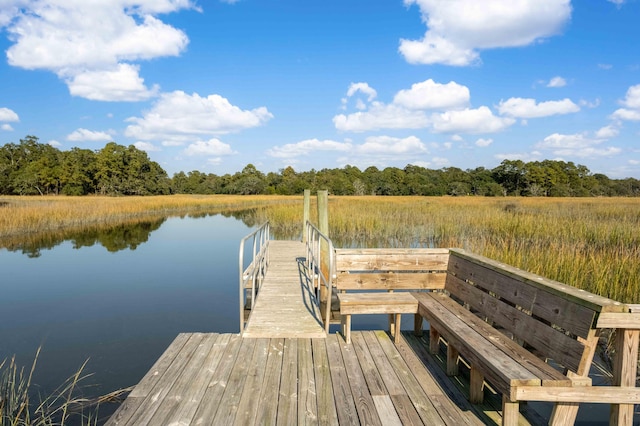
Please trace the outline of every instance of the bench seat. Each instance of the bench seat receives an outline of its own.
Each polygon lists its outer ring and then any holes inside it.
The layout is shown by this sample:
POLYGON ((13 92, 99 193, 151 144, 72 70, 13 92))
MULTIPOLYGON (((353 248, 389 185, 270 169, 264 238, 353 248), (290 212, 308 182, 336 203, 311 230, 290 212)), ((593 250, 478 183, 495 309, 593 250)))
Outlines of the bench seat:
POLYGON ((342 330, 346 343, 351 343, 351 314, 390 314, 390 331, 396 340, 400 334, 400 330, 401 314, 418 313, 418 301, 408 292, 369 292, 365 293, 339 293, 338 297, 340 308, 342 330))

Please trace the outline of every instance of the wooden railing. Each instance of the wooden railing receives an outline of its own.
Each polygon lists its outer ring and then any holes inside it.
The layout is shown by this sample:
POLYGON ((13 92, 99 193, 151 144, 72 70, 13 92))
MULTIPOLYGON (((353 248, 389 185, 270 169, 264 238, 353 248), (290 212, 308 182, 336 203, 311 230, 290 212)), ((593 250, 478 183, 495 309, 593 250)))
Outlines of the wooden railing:
POLYGON ((239 254, 239 292, 240 334, 244 330, 245 322, 245 306, 249 304, 249 309, 253 308, 256 298, 257 292, 266 273, 269 261, 268 250, 269 246, 270 228, 269 222, 266 222, 257 229, 242 239, 240 243, 239 254), (248 265, 245 269, 245 246, 248 241, 251 241, 251 257, 248 265), (249 296, 246 295, 250 289, 249 296))

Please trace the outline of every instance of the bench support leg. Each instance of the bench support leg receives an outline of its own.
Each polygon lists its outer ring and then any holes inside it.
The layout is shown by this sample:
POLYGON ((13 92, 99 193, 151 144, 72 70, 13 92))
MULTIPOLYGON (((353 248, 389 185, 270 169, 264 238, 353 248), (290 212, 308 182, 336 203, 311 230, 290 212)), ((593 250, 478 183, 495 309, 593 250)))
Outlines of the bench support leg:
POLYGON ((470 371, 470 402, 473 404, 479 404, 483 403, 484 396, 483 392, 484 380, 484 376, 480 370, 472 364, 470 371))
POLYGON ((579 407, 579 403, 556 403, 552 411, 548 425, 552 426, 573 425, 575 421, 579 407))
POLYGON ((434 330, 433 325, 430 325, 430 350, 431 354, 437 354, 439 351, 439 344, 440 336, 439 332, 435 329, 434 330))
POLYGON ((502 423, 503 426, 514 426, 518 425, 519 415, 519 403, 510 401, 507 396, 503 396, 502 407, 503 412, 502 423))
POLYGON ((419 314, 416 313, 414 316, 414 335, 418 337, 422 337, 423 333, 423 327, 422 329, 423 323, 423 317, 419 314))
POLYGON ((351 344, 351 316, 350 314, 346 314, 341 316, 341 323, 342 333, 344 337, 347 344, 351 344))
POLYGON ((401 314, 391 314, 389 315, 390 325, 390 333, 393 337, 394 339, 394 343, 398 343, 401 332, 400 333, 401 319, 401 314))
POLYGON ((457 376, 459 371, 458 366, 458 360, 459 354, 458 350, 449 344, 447 348, 447 363, 446 372, 448 376, 457 376))

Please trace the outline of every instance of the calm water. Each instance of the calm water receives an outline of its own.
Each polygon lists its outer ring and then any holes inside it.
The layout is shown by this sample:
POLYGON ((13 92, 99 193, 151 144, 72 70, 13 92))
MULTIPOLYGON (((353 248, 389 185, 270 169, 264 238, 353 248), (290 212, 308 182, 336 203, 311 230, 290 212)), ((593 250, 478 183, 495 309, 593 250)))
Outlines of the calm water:
POLYGON ((136 227, 122 227, 106 234, 78 236, 46 249, 22 251, 0 250, 1 289, 0 306, 0 360, 16 355, 20 365, 30 365, 38 346, 42 346, 34 381, 46 389, 56 387, 69 377, 89 358, 86 371, 95 374, 85 384, 96 384, 86 392, 95 395, 136 384, 179 332, 238 332, 238 249, 240 239, 252 230, 236 218, 217 215, 200 218, 172 218, 136 227))
MULTIPOLYGON (((16 355, 19 365, 30 366, 37 348, 42 347, 34 380, 45 393, 63 383, 88 359, 86 371, 94 375, 84 382, 86 395, 95 396, 136 384, 180 332, 238 332, 238 249, 240 240, 253 229, 234 217, 213 215, 204 217, 169 218, 140 225, 118 227, 103 233, 74 235, 67 240, 51 241, 43 246, 16 251, 0 250, 0 360, 16 355)), ((577 424, 607 424, 608 405, 583 405, 577 424)), ((386 327, 386 316, 362 316, 354 317, 353 329, 378 329, 386 327)), ((546 416, 551 408, 547 404, 532 404, 546 416)), ((100 415, 108 416, 116 407, 101 407, 100 415)), ((407 317, 403 328, 412 327, 413 321, 407 317)))

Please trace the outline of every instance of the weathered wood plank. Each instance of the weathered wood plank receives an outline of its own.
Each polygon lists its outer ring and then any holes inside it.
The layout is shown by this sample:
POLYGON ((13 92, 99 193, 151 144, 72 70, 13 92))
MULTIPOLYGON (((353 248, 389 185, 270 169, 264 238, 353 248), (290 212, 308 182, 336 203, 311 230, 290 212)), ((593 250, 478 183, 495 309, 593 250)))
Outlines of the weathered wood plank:
POLYGON ((336 271, 366 271, 370 270, 383 271, 401 271, 405 270, 442 271, 446 271, 449 254, 447 249, 378 249, 344 250, 338 249, 336 252, 336 271))
POLYGON ((159 424, 165 421, 169 423, 173 421, 187 423, 189 423, 198 406, 190 413, 189 407, 185 407, 181 402, 194 398, 201 398, 206 388, 206 382, 198 382, 198 377, 202 376, 201 372, 208 357, 214 346, 217 336, 210 337, 209 335, 205 335, 194 353, 192 358, 175 382, 166 396, 162 404, 157 410, 149 422, 151 424, 159 424), (185 418, 180 418, 184 409, 185 413, 185 418))
POLYGON ((359 425, 358 415, 348 378, 337 336, 334 334, 327 337, 326 341, 328 361, 330 366, 331 380, 333 388, 333 393, 340 426, 341 425, 359 425))
POLYGON ((418 304, 414 297, 409 293, 403 292, 395 292, 393 293, 342 293, 337 296, 340 302, 340 310, 341 314, 362 314, 373 313, 382 314, 405 313, 416 313, 418 304))
POLYGON ((314 362, 314 366, 318 407, 318 424, 323 425, 338 425, 338 421, 331 380, 330 369, 327 354, 326 343, 325 339, 312 339, 312 350, 314 362))
POLYGON ((264 382, 259 397, 258 411, 256 415, 256 424, 264 424, 272 425, 276 423, 277 417, 278 398, 279 392, 283 358, 284 339, 269 339, 269 348, 264 382))
POLYGON ((260 400, 256 397, 256 393, 259 393, 263 384, 267 361, 269 340, 267 339, 256 339, 254 351, 248 364, 247 374, 234 421, 235 425, 245 425, 254 423, 257 407, 260 400))
POLYGON ((472 364, 481 365, 487 380, 497 387, 500 392, 508 395, 512 386, 523 385, 538 386, 542 384, 539 378, 505 354, 495 351, 495 347, 473 329, 460 320, 447 309, 434 299, 434 293, 415 293, 414 295, 420 302, 419 313, 429 321, 431 326, 436 328, 445 339, 459 349, 461 354, 467 357, 472 364))
POLYGON ((447 289, 479 311, 493 322, 509 331, 519 338, 525 341, 546 356, 574 371, 578 371, 585 348, 584 344, 580 342, 527 314, 491 296, 476 288, 461 281, 455 277, 450 277, 447 283, 447 289))
POLYGON ((277 411, 277 425, 291 425, 297 423, 298 413, 298 339, 286 339, 284 342, 284 348, 281 379, 277 411))
POLYGON ((232 369, 238 356, 242 340, 239 335, 232 335, 220 361, 215 369, 214 376, 210 382, 192 421, 196 424, 205 424, 210 422, 215 416, 219 406, 219 402, 223 394, 232 369))
POLYGON ((150 420, 153 416, 158 408, 163 404, 166 396, 176 381, 180 376, 188 363, 194 355, 204 337, 202 333, 195 333, 190 335, 188 340, 182 348, 179 354, 169 366, 165 372, 155 384, 153 388, 146 398, 143 404, 128 421, 129 423, 143 425, 150 424, 150 420))
POLYGON ((429 289, 443 289, 445 286, 446 273, 340 273, 336 275, 334 283, 338 290, 406 290, 429 289))
MULTIPOLYGON (((411 409, 407 408, 405 409, 407 420, 412 418, 410 411, 415 410, 425 424, 436 425, 444 425, 444 422, 411 371, 398 351, 385 333, 381 331, 376 331, 375 334, 382 349, 386 355, 389 362, 401 383, 404 388, 406 394, 413 404, 411 409)), ((397 411, 400 413, 403 412, 396 407, 397 411)), ((406 417, 401 414, 401 418, 406 417)))
POLYGON ((373 331, 363 331, 362 333, 372 358, 383 381, 389 395, 397 395, 406 394, 406 392, 385 354, 376 335, 375 335, 373 331))
POLYGON ((238 355, 225 386, 225 390, 219 403, 219 407, 213 420, 213 424, 228 425, 234 423, 247 375, 250 366, 247 360, 251 360, 253 355, 256 343, 256 339, 243 339, 241 345, 238 355))
POLYGON ((379 417, 376 411, 372 397, 369 391, 365 377, 357 357, 353 344, 346 344, 340 337, 337 338, 345 365, 346 372, 360 423, 373 426, 382 425, 379 417))
POLYGON ((450 256, 458 258, 466 259, 477 264, 484 265, 486 268, 498 271, 507 276, 511 276, 516 279, 573 301, 597 312, 625 312, 625 305, 619 302, 600 296, 579 289, 514 267, 461 249, 450 249, 450 256))
POLYGON ((450 298, 437 296, 433 298, 458 316, 463 316, 464 320, 480 331, 483 336, 491 341, 494 345, 526 368, 537 376, 541 378, 543 386, 571 386, 571 381, 569 378, 510 339, 490 325, 466 310, 462 310, 458 304, 450 298))
POLYGON ((636 329, 636 330, 640 329, 640 313, 632 313, 601 313, 598 317, 596 326, 599 328, 609 328, 636 329))
POLYGON ((395 426, 402 426, 402 422, 399 417, 396 411, 392 401, 389 395, 376 395, 372 397, 379 417, 384 425, 395 426))
POLYGON ((365 341, 362 333, 355 333, 352 337, 352 345, 355 350, 358 359, 370 392, 371 396, 382 395, 388 395, 384 382, 376 366, 372 356, 365 341))
POLYGON ((483 265, 452 255, 450 259, 450 268, 452 273, 448 274, 446 288, 456 282, 469 286, 466 280, 473 282, 477 287, 493 293, 498 297, 524 309, 534 316, 547 322, 558 326, 577 336, 585 338, 591 329, 596 312, 590 308, 577 303, 573 300, 555 292, 550 292, 543 288, 532 285, 521 277, 513 274, 503 274, 501 270, 490 269, 483 265))
POLYGON ((318 423, 317 409, 316 386, 311 343, 311 339, 297 339, 298 353, 298 425, 309 425, 318 423))

